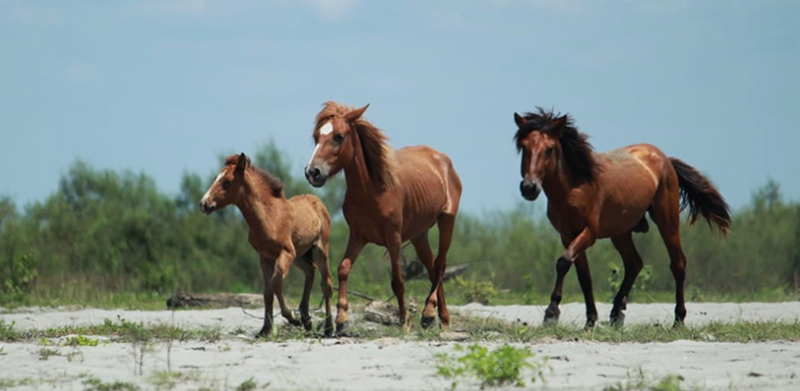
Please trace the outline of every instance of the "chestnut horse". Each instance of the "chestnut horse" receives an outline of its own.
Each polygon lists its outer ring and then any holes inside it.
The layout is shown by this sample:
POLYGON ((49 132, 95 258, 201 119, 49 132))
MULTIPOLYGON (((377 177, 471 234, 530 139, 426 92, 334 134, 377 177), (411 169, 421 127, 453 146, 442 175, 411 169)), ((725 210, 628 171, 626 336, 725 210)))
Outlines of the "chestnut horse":
POLYGON ((400 262, 402 242, 410 240, 420 260, 427 269, 431 287, 422 315, 422 327, 429 327, 435 319, 434 307, 438 307, 438 314, 442 327, 447 329, 449 325, 449 314, 446 307, 442 278, 446 265, 446 255, 450 246, 462 188, 460 180, 447 156, 427 146, 412 146, 393 151, 386 142, 387 138, 380 130, 361 117, 369 105, 357 109, 353 109, 335 102, 327 102, 317 116, 313 136, 316 147, 305 170, 306 178, 312 186, 322 187, 328 178, 343 170, 346 182, 346 192, 343 204, 343 214, 348 224, 350 232, 344 257, 338 268, 339 288, 338 310, 336 320, 337 334, 344 331, 348 320, 347 284, 350 270, 364 246, 369 242, 387 248, 391 262, 392 288, 398 303, 400 318, 405 330, 409 330, 400 262), (438 223, 439 235, 438 256, 434 259, 428 240, 428 230, 438 223))
POLYGON ((681 209, 689 208, 690 223, 694 224, 699 214, 726 236, 731 224, 728 206, 722 196, 700 172, 678 159, 668 157, 655 146, 644 144, 632 145, 604 153, 594 153, 585 134, 579 132, 569 115, 560 115, 537 108, 539 113, 513 114, 518 128, 515 137, 517 150, 522 153, 520 190, 525 200, 534 201, 542 189, 548 198, 547 217, 559 233, 566 250, 556 263, 557 277, 550 303, 545 312, 544 324, 557 324, 564 277, 574 262, 585 301, 587 314, 586 328, 592 328, 597 319, 589 268, 585 251, 599 238, 609 238, 621 256, 625 269, 624 279, 614 299, 610 317, 611 325, 622 326, 628 294, 642 266, 642 260, 634 245, 631 232, 646 232, 648 228, 645 212, 649 212, 651 218, 658 227, 671 259, 670 267, 676 283, 675 326, 681 325, 685 317, 684 285, 686 261, 681 245, 679 230, 681 209))
POLYGON ((297 195, 287 200, 284 196, 283 185, 279 179, 267 172, 251 165, 249 158, 243 154, 226 157, 224 166, 200 202, 200 208, 204 213, 209 214, 230 204, 236 205, 241 212, 249 228, 248 242, 259 255, 264 284, 263 291, 265 307, 265 314, 263 327, 256 337, 266 337, 272 332, 273 298, 277 296, 283 317, 291 324, 296 326, 303 325, 307 331, 311 330, 311 319, 309 315, 309 298, 314 279, 315 268, 319 268, 326 313, 324 324, 324 334, 330 337, 333 333, 330 301, 333 290, 328 257, 330 226, 330 216, 322 201, 313 195, 297 195), (304 272, 305 280, 300 309, 301 321, 297 320, 285 303, 283 292, 283 282, 292 263, 304 272))

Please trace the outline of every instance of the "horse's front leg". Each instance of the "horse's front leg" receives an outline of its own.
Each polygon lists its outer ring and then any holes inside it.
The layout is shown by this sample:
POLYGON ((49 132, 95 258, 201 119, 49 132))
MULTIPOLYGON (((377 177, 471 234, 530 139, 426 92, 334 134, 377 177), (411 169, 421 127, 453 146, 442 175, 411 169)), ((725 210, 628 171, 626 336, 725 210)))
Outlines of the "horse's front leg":
POLYGON ((339 295, 337 303, 336 332, 337 336, 345 335, 349 318, 347 314, 348 307, 347 290, 349 274, 352 266, 363 248, 365 243, 361 239, 354 237, 351 232, 345 252, 345 255, 338 268, 339 291, 339 295))
POLYGON ((256 338, 262 337, 263 338, 269 337, 272 331, 273 319, 272 312, 273 310, 274 296, 271 284, 272 284, 272 277, 274 270, 274 262, 261 256, 260 261, 260 265, 262 270, 263 286, 263 296, 265 308, 264 322, 261 330, 256 334, 256 338))
POLYGON ((545 311, 544 322, 545 325, 553 325, 557 324, 560 313, 558 306, 562 298, 562 294, 564 277, 571 267, 573 262, 589 247, 596 241, 596 236, 590 228, 586 227, 570 243, 563 255, 559 257, 556 263, 556 269, 557 273, 555 286, 551 296, 551 302, 545 311))

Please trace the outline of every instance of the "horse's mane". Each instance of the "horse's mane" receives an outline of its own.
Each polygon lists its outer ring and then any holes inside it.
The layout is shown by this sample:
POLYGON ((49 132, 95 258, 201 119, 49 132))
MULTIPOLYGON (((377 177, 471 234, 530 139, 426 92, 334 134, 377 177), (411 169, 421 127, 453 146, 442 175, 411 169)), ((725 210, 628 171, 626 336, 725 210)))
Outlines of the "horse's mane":
MULTIPOLYGON (((274 197, 284 198, 284 194, 283 190, 284 186, 280 179, 263 169, 252 165, 249 157, 246 157, 247 161, 247 168, 258 176, 266 187, 268 187, 274 197)), ((225 165, 230 165, 237 166, 239 155, 233 154, 225 159, 225 165)))
MULTIPOLYGON (((393 186, 397 183, 396 172, 396 162, 392 148, 387 143, 388 137, 382 133, 379 129, 362 117, 352 123, 360 142, 367 171, 371 180, 382 188, 388 188, 393 186)), ((315 131, 336 115, 343 116, 354 109, 332 101, 324 102, 323 108, 316 117, 315 131)))
MULTIPOLYGON (((600 165, 593 157, 593 147, 588 141, 588 135, 580 132, 574 124, 573 118, 568 114, 564 114, 565 121, 559 137, 563 158, 570 170, 577 178, 592 182, 595 178, 597 171, 601 169, 600 165)), ((556 137, 558 129, 553 126, 553 122, 561 117, 561 113, 554 113, 552 109, 547 111, 537 106, 538 113, 529 112, 524 114, 525 123, 517 131, 514 137, 518 152, 522 151, 523 147, 521 143, 531 132, 538 131, 556 137)))

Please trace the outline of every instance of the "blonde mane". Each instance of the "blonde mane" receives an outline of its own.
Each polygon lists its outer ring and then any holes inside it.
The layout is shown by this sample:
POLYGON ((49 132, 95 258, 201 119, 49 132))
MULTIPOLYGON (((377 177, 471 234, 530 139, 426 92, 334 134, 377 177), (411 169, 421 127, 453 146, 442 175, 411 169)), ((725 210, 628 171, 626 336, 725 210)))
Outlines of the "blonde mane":
MULTIPOLYGON (((387 143, 388 137, 382 133, 379 129, 362 117, 352 123, 362 147, 362 151, 367 171, 371 180, 376 183, 382 188, 389 188, 397 185, 396 170, 396 162, 393 149, 387 143)), ((355 109, 335 102, 329 101, 324 103, 323 108, 316 117, 315 131, 334 116, 343 116, 355 109)))

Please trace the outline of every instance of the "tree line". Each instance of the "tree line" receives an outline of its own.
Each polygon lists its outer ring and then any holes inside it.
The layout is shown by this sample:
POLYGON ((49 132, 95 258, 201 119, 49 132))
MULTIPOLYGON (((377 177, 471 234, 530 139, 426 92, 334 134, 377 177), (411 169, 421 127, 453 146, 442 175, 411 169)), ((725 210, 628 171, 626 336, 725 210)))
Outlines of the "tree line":
MULTIPOLYGON (((148 292, 166 295, 179 290, 191 292, 229 291, 240 292, 261 292, 261 280, 257 257, 247 242, 247 226, 234 206, 207 217, 199 211, 197 203, 215 175, 184 172, 178 194, 168 194, 159 190, 153 178, 144 173, 98 169, 78 159, 59 180, 58 189, 43 200, 18 207, 9 197, 0 196, 0 281, 3 285, 0 302, 24 302, 27 296, 45 290, 61 292, 78 289, 91 289, 101 293, 148 292)), ((733 229, 726 240, 700 222, 691 228, 684 223, 680 230, 687 259, 687 299, 700 301, 707 295, 748 295, 766 291, 798 292, 800 283, 800 203, 783 199, 778 184, 770 180, 754 192, 750 204, 733 211, 733 229)), ((514 208, 474 214, 460 212, 449 257, 450 264, 469 263, 467 271, 460 277, 468 281, 488 281, 498 290, 515 294, 531 303, 549 295, 554 279, 555 260, 563 250, 559 238, 544 216, 544 202, 526 203, 521 200, 514 208)), ((347 242, 348 230, 340 211, 345 185, 341 175, 320 189, 311 188, 292 166, 286 154, 273 141, 258 146, 252 162, 283 179, 286 196, 309 193, 321 196, 333 218, 330 256, 334 274, 347 242)), ((674 289, 668 256, 654 224, 649 234, 634 234, 645 267, 634 290, 671 293, 674 289)), ((359 258, 350 279, 352 290, 390 295, 388 260, 382 248, 368 246, 359 258)), ((588 256, 598 300, 608 301, 621 278, 622 262, 610 242, 603 239, 589 250, 588 256)), ((409 275, 422 269, 410 246, 404 252, 404 263, 409 275)), ((296 294, 301 289, 298 272, 293 270, 287 289, 296 294)), ((566 292, 579 293, 576 277, 567 278, 566 292)), ((434 227, 430 242, 435 250, 438 239, 434 227)))

